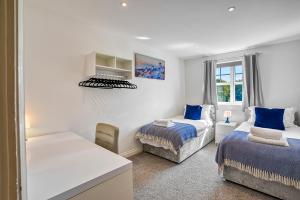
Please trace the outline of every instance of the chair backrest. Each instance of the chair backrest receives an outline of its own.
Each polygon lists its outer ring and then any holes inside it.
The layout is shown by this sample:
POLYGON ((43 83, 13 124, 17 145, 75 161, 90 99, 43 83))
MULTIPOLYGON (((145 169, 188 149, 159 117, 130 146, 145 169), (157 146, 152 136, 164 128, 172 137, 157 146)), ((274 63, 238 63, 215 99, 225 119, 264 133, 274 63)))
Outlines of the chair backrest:
POLYGON ((119 132, 119 128, 109 124, 101 123, 97 123, 96 128, 96 136, 95 143, 113 152, 118 154, 118 142, 119 132))

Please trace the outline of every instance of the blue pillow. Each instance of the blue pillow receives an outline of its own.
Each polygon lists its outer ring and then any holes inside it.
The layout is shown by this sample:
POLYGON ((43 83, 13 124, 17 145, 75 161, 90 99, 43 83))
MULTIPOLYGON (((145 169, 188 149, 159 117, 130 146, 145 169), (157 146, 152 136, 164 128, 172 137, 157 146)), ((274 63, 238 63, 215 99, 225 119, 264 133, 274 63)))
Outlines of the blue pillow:
POLYGON ((283 121, 284 113, 284 109, 275 109, 277 108, 272 109, 256 107, 255 110, 256 119, 255 122, 254 126, 260 127, 263 128, 267 128, 281 130, 285 130, 284 122, 283 121))
POLYGON ((186 119, 196 120, 200 120, 201 116, 202 108, 200 105, 186 105, 186 109, 184 117, 186 119))

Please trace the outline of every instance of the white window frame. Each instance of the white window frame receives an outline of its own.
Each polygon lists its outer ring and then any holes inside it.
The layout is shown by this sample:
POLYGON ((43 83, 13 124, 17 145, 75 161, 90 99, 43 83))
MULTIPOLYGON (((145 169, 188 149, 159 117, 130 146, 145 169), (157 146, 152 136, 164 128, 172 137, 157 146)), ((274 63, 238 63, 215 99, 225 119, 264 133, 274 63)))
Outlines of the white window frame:
MULTIPOLYGON (((228 102, 219 102, 217 97, 218 104, 221 105, 242 105, 242 102, 244 101, 235 101, 235 85, 241 83, 235 81, 235 66, 223 66, 226 67, 230 67, 230 83, 217 83, 216 81, 216 87, 222 85, 230 85, 230 101, 228 102)), ((224 68, 222 67, 218 67, 219 64, 224 64, 224 62, 223 62, 221 63, 217 63, 216 71, 219 68, 224 68)), ((241 84, 242 84, 243 89, 244 91, 244 80, 241 84)), ((244 92, 242 94, 242 99, 244 99, 244 92)), ((243 80, 244 78, 244 70, 243 72, 243 80)), ((219 77, 222 77, 222 74, 220 74, 221 76, 219 77)), ((225 62, 226 63, 231 63, 229 62, 225 62)), ((217 87, 216 90, 217 92, 217 87)))

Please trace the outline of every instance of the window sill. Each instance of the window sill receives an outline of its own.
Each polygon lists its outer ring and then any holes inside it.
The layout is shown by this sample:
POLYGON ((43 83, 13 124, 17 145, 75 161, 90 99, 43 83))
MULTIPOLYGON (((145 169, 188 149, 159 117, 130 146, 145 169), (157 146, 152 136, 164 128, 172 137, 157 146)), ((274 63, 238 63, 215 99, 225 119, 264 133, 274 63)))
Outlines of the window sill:
POLYGON ((244 110, 242 108, 242 103, 225 103, 222 102, 218 103, 218 109, 216 110, 223 111, 229 110, 234 111, 240 111, 244 110))
POLYGON ((242 106, 242 102, 232 102, 234 103, 230 102, 218 102, 218 106, 219 105, 223 106, 221 105, 232 106, 242 106))

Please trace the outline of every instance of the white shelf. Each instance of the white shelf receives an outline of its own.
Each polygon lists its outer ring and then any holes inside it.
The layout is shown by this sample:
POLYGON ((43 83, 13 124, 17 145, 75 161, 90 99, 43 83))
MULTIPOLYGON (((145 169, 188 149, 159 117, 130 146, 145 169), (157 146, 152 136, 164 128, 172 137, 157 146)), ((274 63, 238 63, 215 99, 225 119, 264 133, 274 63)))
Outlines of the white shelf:
POLYGON ((106 66, 96 65, 96 69, 102 70, 106 70, 120 72, 131 72, 131 70, 129 70, 117 68, 110 67, 106 66))
POLYGON ((121 69, 128 71, 131 71, 132 67, 132 60, 130 60, 122 58, 116 57, 116 68, 121 69))
POLYGON ((86 76, 91 76, 96 75, 98 71, 101 71, 101 74, 105 74, 114 75, 114 73, 118 76, 124 76, 124 79, 132 79, 132 60, 104 54, 100 53, 93 52, 87 56, 86 76))
POLYGON ((99 65, 96 65, 96 70, 107 70, 112 71, 116 71, 118 70, 114 67, 111 67, 99 65))
POLYGON ((114 68, 116 65, 116 60, 114 56, 105 55, 105 54, 96 53, 95 55, 96 61, 96 65, 98 65, 110 67, 114 68))
POLYGON ((117 68, 115 68, 119 71, 126 72, 130 72, 131 74, 132 70, 129 70, 117 68))

